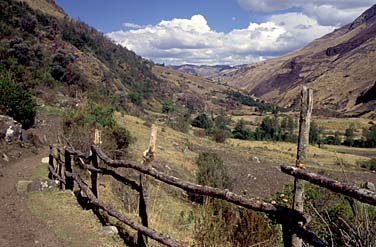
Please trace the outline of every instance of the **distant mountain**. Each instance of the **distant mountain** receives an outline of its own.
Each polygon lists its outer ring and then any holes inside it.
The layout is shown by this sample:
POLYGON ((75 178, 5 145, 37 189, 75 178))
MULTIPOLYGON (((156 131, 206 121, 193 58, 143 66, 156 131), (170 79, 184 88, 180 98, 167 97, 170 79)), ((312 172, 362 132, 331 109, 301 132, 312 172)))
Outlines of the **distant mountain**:
POLYGON ((260 98, 283 106, 287 106, 293 103, 300 91, 301 84, 314 89, 314 96, 315 106, 323 110, 340 112, 351 115, 362 114, 376 109, 376 96, 375 92, 376 72, 375 62, 376 58, 376 4, 360 16, 353 22, 325 36, 314 41, 305 47, 280 57, 245 66, 222 70, 219 75, 212 77, 213 80, 243 89, 260 98))
POLYGON ((177 70, 194 75, 199 76, 206 78, 209 78, 214 76, 218 74, 222 71, 226 69, 231 69, 232 67, 228 65, 217 65, 213 66, 203 65, 200 66, 188 64, 183 64, 185 65, 172 66, 168 66, 171 68, 177 70))

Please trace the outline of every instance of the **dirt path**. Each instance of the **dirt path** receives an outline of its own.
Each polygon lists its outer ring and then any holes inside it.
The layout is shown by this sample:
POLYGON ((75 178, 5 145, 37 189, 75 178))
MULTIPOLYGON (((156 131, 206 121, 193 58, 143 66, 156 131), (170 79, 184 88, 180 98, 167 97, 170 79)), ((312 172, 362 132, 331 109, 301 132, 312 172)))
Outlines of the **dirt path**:
POLYGON ((41 151, 39 155, 32 156, 21 160, 15 163, 7 165, 0 170, 0 246, 15 247, 44 246, 42 247, 61 247, 66 246, 54 236, 40 220, 34 218, 28 208, 27 208, 25 199, 17 193, 15 186, 18 181, 30 179, 33 169, 40 162, 41 158, 47 156, 47 149, 41 151))

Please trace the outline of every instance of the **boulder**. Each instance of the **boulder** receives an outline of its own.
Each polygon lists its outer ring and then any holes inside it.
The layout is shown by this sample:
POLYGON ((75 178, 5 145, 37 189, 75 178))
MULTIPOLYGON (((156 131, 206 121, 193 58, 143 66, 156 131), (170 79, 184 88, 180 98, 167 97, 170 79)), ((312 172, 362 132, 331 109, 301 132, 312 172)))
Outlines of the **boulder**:
POLYGON ((372 191, 376 191, 376 189, 374 183, 370 182, 366 182, 363 187, 367 189, 372 191))
POLYGON ((114 226, 104 226, 99 230, 96 232, 100 235, 113 235, 118 234, 118 229, 114 226))
POLYGON ((2 153, 2 158, 5 162, 9 162, 10 161, 8 156, 4 153, 2 153))
POLYGON ((49 162, 49 157, 44 157, 41 159, 41 163, 44 164, 48 164, 49 162))
POLYGON ((48 190, 50 189, 59 187, 59 183, 57 180, 43 179, 34 179, 27 187, 27 192, 36 191, 41 191, 48 190))
POLYGON ((15 141, 19 140, 21 139, 22 129, 22 125, 9 116, 4 115, 0 115, 0 141, 4 140, 9 143, 15 141))

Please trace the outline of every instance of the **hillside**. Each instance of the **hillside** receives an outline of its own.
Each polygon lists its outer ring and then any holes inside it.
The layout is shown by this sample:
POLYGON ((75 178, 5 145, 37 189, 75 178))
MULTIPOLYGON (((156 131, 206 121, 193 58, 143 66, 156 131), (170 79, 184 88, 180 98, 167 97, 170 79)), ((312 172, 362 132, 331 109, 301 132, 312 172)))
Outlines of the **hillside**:
POLYGON ((316 106, 328 111, 335 111, 352 115, 359 115, 370 111, 376 108, 375 80, 376 72, 374 68, 374 62, 376 55, 376 4, 360 16, 353 22, 325 36, 314 41, 305 47, 280 57, 245 66, 224 70, 217 76, 213 77, 213 80, 243 89, 259 98, 284 106, 290 105, 299 93, 301 84, 314 89, 316 106))
POLYGON ((200 66, 188 64, 183 64, 185 65, 169 66, 173 69, 177 70, 194 75, 199 76, 206 78, 209 78, 214 76, 226 69, 229 69, 233 67, 226 65, 213 65, 215 66, 202 65, 200 66))
POLYGON ((173 88, 157 77, 151 71, 153 64, 125 48, 114 43, 103 34, 86 24, 68 17, 60 7, 56 5, 54 1, 47 0, 29 1, 20 1, 0 0, 2 12, 0 19, 0 64, 1 70, 7 71, 13 81, 29 91, 47 104, 70 106, 86 98, 105 103, 127 110, 142 109, 145 101, 156 102, 157 105, 164 98, 172 95, 173 88))

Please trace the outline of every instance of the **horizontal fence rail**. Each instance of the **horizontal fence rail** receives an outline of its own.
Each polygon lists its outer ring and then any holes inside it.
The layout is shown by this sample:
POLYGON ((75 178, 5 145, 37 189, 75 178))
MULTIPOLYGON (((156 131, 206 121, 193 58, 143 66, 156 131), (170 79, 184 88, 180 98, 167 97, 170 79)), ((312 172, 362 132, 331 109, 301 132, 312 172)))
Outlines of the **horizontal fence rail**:
POLYGON ((361 188, 351 184, 345 183, 340 182, 330 178, 298 168, 284 165, 282 165, 281 170, 282 172, 300 179, 305 180, 311 183, 330 190, 334 192, 349 196, 358 200, 365 203, 376 206, 376 192, 371 191, 367 189, 361 188))

